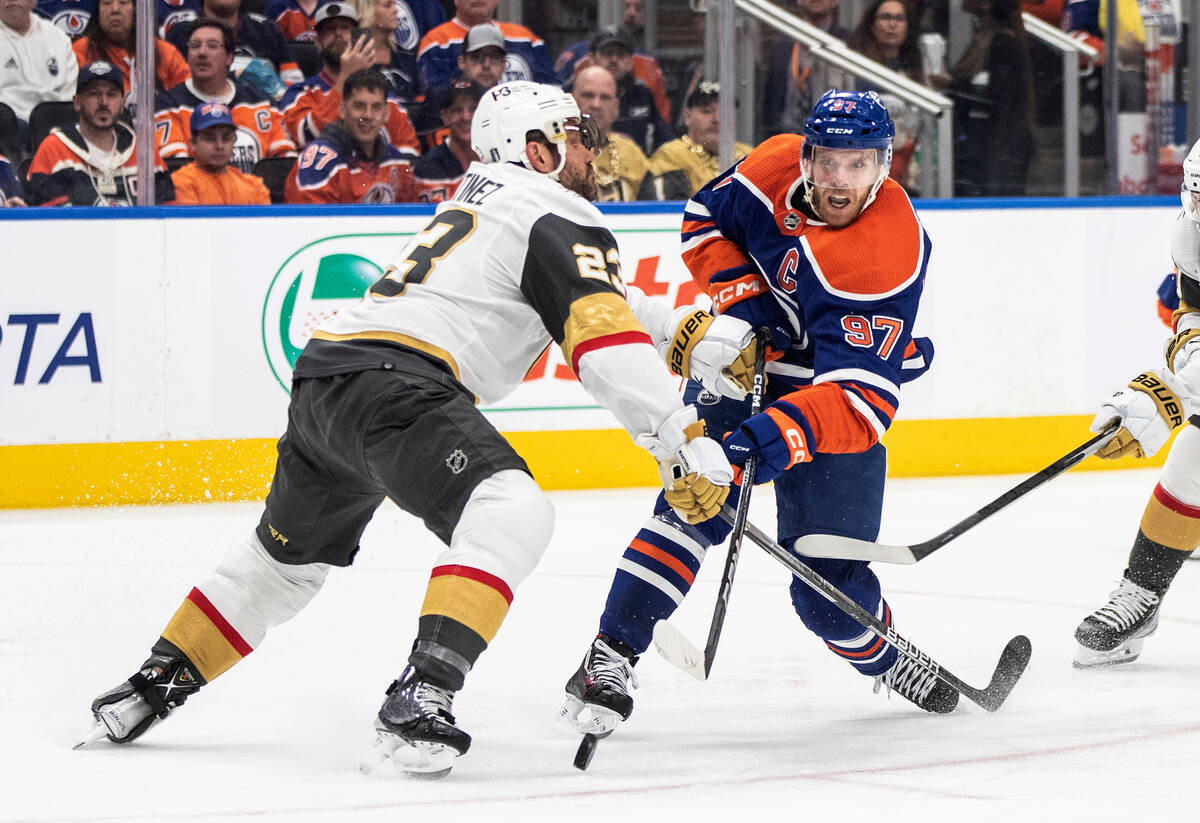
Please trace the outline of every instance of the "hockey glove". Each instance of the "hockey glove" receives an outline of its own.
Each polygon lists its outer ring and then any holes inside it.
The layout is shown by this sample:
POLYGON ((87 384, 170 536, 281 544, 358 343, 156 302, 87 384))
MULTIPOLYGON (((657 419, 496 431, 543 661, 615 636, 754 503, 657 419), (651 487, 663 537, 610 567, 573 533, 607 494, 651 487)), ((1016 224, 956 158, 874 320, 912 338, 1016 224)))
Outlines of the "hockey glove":
POLYGON ((778 351, 785 351, 790 347, 793 333, 791 323, 773 294, 768 283, 752 263, 719 271, 710 280, 710 295, 717 313, 738 318, 753 328, 766 328, 770 334, 772 347, 778 351))
POLYGON ((668 366, 673 373, 699 382, 707 391, 741 401, 752 387, 755 357, 757 348, 753 329, 741 319, 727 315, 715 316, 690 306, 676 309, 670 317, 668 328, 675 327, 674 337, 669 343, 666 357, 668 366))
POLYGON ((720 445, 705 435, 705 423, 697 420, 695 407, 687 406, 673 414, 664 422, 658 434, 659 443, 669 450, 669 456, 658 463, 666 501, 687 523, 696 525, 717 515, 728 494, 734 473, 720 445))
POLYGON ((1105 401, 1091 426, 1092 431, 1099 432, 1118 419, 1122 426, 1110 441, 1096 453, 1099 458, 1110 459, 1131 456, 1139 458, 1153 456, 1166 442, 1174 428, 1183 423, 1185 416, 1184 403, 1188 396, 1169 373, 1151 370, 1137 376, 1123 389, 1105 401))
POLYGON ((1200 396, 1200 312, 1188 311, 1180 315, 1176 328, 1176 334, 1166 345, 1166 358, 1167 366, 1187 393, 1192 396, 1200 396))
POLYGON ((810 461, 812 457, 811 445, 812 435, 811 430, 800 409, 785 401, 777 401, 762 412, 747 419, 725 439, 722 445, 731 464, 740 467, 751 455, 758 455, 759 462, 755 480, 758 484, 768 482, 796 464, 810 461))

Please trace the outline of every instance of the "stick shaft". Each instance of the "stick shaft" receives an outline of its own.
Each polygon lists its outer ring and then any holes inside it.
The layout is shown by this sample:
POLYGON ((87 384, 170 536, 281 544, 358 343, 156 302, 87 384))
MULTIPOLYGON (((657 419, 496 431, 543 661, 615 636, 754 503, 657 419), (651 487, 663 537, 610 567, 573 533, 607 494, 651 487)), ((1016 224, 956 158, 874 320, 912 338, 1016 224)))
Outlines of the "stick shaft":
MULTIPOLYGON (((806 565, 797 557, 751 524, 747 524, 746 535, 808 585, 861 625, 911 659, 965 697, 988 711, 995 711, 1010 692, 1028 660, 1028 653, 1016 673, 1006 672, 1004 677, 996 676, 988 688, 982 690, 971 686, 943 667, 929 655, 897 633, 806 565)), ((721 516, 730 521, 732 514, 725 506, 721 516)), ((1007 647, 1001 665, 996 668, 999 673, 1009 652, 1007 647)))
MULTIPOLYGON (((722 631, 748 517, 751 494, 757 473, 758 457, 752 456, 746 460, 743 469, 741 491, 730 537, 729 547, 704 652, 704 674, 706 678, 710 672, 722 631)), ((756 353, 750 410, 751 417, 761 411, 765 389, 765 354, 767 334, 761 329, 756 332, 756 353)))
POLYGON ((985 520, 1035 489, 1065 472, 1102 448, 1119 429, 1119 423, 1114 423, 1092 438, 941 533, 925 541, 908 545, 891 545, 833 535, 813 534, 800 537, 795 541, 794 550, 799 554, 811 557, 837 558, 909 564, 917 562, 941 548, 985 520))

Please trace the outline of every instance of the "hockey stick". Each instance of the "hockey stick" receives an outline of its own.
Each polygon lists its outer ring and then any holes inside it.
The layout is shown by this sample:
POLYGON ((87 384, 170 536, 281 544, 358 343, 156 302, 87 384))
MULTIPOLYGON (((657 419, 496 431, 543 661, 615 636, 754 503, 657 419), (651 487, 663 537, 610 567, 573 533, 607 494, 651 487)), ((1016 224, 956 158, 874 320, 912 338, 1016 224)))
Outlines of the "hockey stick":
POLYGON ((1041 485, 1063 473, 1096 452, 1106 444, 1120 427, 1120 422, 1114 422, 1094 437, 948 529, 926 541, 910 545, 890 545, 834 535, 820 534, 806 535, 796 539, 793 549, 799 554, 811 557, 835 558, 907 564, 916 563, 952 541, 981 522, 1041 485))
MULTIPOLYGON (((751 524, 747 524, 746 533, 750 539, 783 564, 796 576, 860 624, 965 697, 991 713, 996 711, 1004 702, 1025 670, 1031 655, 1031 643, 1027 637, 1019 635, 1011 639, 1003 650, 989 683, 984 689, 974 688, 943 668, 927 654, 905 639, 806 565, 797 557, 751 524)), ((730 523, 733 517, 728 507, 724 507, 721 516, 730 523)))
MULTIPOLYGON (((741 546, 748 519, 748 510, 758 465, 758 456, 751 456, 745 461, 741 482, 741 491, 730 537, 729 547, 706 644, 702 654, 674 625, 665 620, 658 621, 653 627, 653 641, 658 652, 669 662, 702 681, 708 678, 723 627, 741 546)), ((756 353, 750 410, 751 416, 761 411, 765 387, 765 356, 767 332, 760 328, 756 333, 756 353)))

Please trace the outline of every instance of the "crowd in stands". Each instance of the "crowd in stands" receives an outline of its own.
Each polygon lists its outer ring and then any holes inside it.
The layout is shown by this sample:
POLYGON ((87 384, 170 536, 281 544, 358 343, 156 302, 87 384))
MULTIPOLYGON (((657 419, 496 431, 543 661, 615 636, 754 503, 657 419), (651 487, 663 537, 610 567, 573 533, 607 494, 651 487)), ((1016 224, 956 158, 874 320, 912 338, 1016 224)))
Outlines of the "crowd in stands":
MULTIPOLYGON (((438 202, 451 196, 471 161, 470 120, 483 92, 501 82, 520 79, 560 85, 610 137, 594 164, 601 200, 685 199, 718 172, 718 89, 696 61, 669 75, 643 45, 642 0, 624 0, 624 22, 552 53, 542 38, 525 26, 496 19, 497 0, 157 0, 154 120, 156 202, 189 204, 438 202)), ((119 205, 136 202, 136 144, 133 103, 136 74, 135 0, 0 0, 0 201, 7 205, 119 205)), ((861 0, 862 15, 853 31, 838 25, 839 0, 776 0, 780 6, 886 67, 954 97, 956 194, 1017 195, 1024 193, 1033 145, 1035 71, 1017 0, 861 0), (954 2, 977 19, 975 36, 952 66, 945 62, 946 3, 954 2)), ((872 87, 819 60, 791 38, 768 35, 759 50, 760 94, 754 139, 801 130, 804 115, 824 90, 872 87)), ((1026 8, 1093 42, 1104 35, 1098 0, 1024 0, 1026 8)), ((917 117, 880 88, 897 126, 892 176, 915 194, 919 193, 917 117)), ((1121 0, 1121 14, 1137 16, 1135 0, 1121 0)), ((734 155, 743 157, 753 146, 737 141, 734 155)), ((703 12, 693 12, 698 35, 703 33, 703 12)), ((1136 51, 1138 43, 1125 37, 1121 47, 1136 51)))

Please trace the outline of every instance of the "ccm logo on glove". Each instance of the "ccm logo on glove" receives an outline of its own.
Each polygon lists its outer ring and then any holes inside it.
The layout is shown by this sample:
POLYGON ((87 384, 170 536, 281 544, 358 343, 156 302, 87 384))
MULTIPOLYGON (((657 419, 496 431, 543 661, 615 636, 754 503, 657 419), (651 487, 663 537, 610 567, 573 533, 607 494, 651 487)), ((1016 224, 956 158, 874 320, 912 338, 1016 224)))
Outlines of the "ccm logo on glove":
POLYGON ((711 295, 715 307, 718 312, 723 312, 731 304, 766 292, 766 284, 762 277, 756 273, 747 275, 731 282, 711 295))

